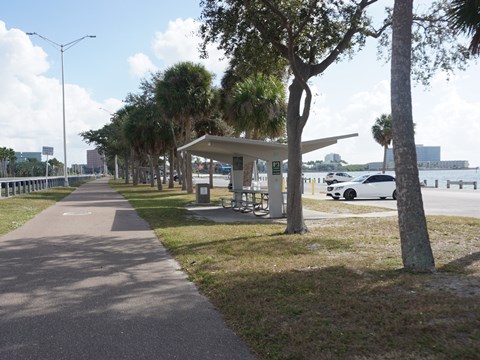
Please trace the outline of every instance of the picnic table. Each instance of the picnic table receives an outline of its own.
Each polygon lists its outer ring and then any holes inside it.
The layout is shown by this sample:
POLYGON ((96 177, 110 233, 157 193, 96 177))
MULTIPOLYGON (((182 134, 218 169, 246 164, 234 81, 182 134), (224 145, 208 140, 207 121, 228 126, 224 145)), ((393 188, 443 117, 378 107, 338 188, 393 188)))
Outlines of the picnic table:
POLYGON ((236 211, 239 211, 244 213, 249 212, 253 212, 254 215, 259 216, 265 216, 269 214, 268 201, 268 190, 264 189, 259 189, 246 188, 239 190, 232 190, 233 196, 232 198, 226 197, 222 198, 222 206, 225 208, 231 208, 236 211))

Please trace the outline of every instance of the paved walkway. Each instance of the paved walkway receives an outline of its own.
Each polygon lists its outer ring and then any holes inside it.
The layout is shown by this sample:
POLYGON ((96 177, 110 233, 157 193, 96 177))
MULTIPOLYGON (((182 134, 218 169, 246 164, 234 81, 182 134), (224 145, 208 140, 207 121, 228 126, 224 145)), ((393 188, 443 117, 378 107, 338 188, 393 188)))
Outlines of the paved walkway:
POLYGON ((166 252, 146 223, 138 217, 127 201, 108 187, 106 180, 102 179, 84 185, 62 201, 46 210, 22 227, 0 238, 0 359, 234 359, 254 359, 242 341, 227 327, 219 314, 207 300, 199 294, 194 286, 166 252))

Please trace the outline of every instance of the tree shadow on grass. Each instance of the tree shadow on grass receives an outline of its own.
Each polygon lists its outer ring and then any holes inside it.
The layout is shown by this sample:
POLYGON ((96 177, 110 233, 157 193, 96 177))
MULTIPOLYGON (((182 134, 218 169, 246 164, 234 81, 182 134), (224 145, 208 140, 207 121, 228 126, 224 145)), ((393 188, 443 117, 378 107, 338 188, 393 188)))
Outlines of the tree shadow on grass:
POLYGON ((460 297, 442 290, 425 286, 426 281, 434 275, 414 275, 397 271, 360 273, 343 266, 323 267, 300 269, 291 271, 225 274, 226 278, 215 282, 228 284, 219 290, 213 289, 216 303, 231 323, 235 324, 236 331, 242 334, 256 351, 266 358, 285 359, 448 359, 456 358, 475 359, 480 351, 480 296, 460 297))
POLYGON ((454 271, 458 272, 462 271, 466 272, 468 267, 476 262, 480 261, 480 252, 475 252, 454 260, 438 268, 439 271, 447 271, 445 272, 454 271))

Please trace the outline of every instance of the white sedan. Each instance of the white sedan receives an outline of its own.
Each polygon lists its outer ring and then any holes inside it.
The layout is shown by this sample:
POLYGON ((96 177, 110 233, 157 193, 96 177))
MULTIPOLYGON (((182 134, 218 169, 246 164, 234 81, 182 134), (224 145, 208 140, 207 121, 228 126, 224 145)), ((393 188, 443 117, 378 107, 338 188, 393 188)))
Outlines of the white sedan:
POLYGON ((329 185, 327 188, 327 196, 330 196, 337 201, 340 197, 344 197, 347 200, 352 200, 357 197, 366 198, 376 198, 385 199, 389 196, 396 200, 396 187, 395 178, 389 175, 378 174, 376 175, 366 175, 360 176, 348 182, 329 185))

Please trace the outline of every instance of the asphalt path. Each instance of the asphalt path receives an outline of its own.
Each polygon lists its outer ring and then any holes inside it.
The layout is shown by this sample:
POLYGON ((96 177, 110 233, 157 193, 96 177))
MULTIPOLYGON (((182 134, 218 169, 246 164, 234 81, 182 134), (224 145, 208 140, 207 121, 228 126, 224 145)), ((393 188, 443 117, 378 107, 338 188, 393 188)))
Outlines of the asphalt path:
POLYGON ((197 290, 162 246, 149 226, 139 217, 126 200, 108 186, 105 178, 82 186, 62 201, 44 211, 22 227, 0 238, 0 359, 255 359, 244 343, 229 329, 216 309, 197 290))

